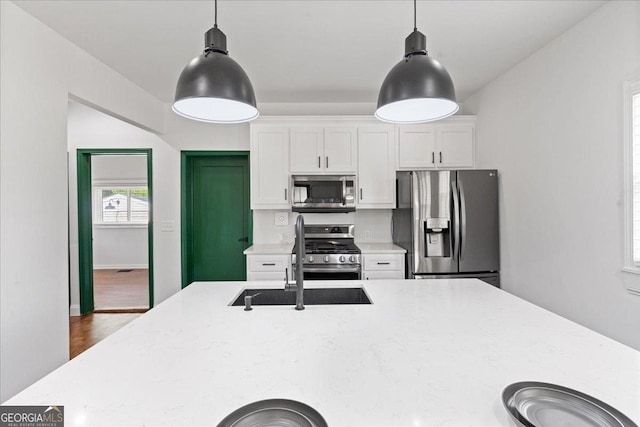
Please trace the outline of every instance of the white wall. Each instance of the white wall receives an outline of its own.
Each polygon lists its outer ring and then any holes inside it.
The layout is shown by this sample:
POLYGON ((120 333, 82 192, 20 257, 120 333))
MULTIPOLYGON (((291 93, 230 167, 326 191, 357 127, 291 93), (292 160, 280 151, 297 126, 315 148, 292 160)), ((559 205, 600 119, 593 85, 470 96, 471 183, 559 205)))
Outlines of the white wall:
MULTIPOLYGON (((93 227, 93 269, 144 269, 148 268, 148 232, 147 227, 129 226, 119 227, 93 227)), ((70 311, 70 315, 79 315, 79 306, 74 306, 70 311)))
MULTIPOLYGON (((121 181, 125 183, 131 182, 145 184, 147 179, 147 160, 144 154, 124 155, 109 154, 107 155, 98 155, 92 157, 91 171, 93 182, 98 183, 106 181, 113 182, 121 181)), ((87 107, 74 102, 70 102, 69 115, 79 114, 80 118, 85 117, 101 117, 86 111, 87 107), (78 110, 84 110, 84 117, 83 112, 78 110)), ((72 136, 70 131, 68 138, 82 138, 75 141, 68 141, 79 147, 85 144, 85 138, 91 140, 102 137, 94 135, 101 129, 96 129, 91 133, 84 135, 75 132, 72 136)), ((116 135, 126 143, 130 140, 136 139, 138 135, 141 135, 134 126, 119 126, 124 132, 120 135, 116 135)), ((79 119, 72 118, 68 118, 69 124, 75 124, 79 119)), ((86 125, 81 127, 86 129, 86 125)), ((110 129, 110 133, 114 132, 110 129)))
POLYGON ((164 104, 164 110, 165 124, 166 128, 164 133, 161 137, 169 144, 178 150, 204 150, 211 151, 215 150, 244 151, 249 151, 249 123, 238 124, 218 125, 190 120, 180 116, 173 112, 170 104, 164 104))
MULTIPOLYGON (((93 225, 93 269, 113 269, 148 268, 148 228, 146 224, 120 225, 93 225)), ((91 173, 94 185, 146 185, 147 179, 147 159, 145 155, 98 155, 92 157, 91 173)), ((125 131, 116 140, 126 140, 135 138, 135 135, 128 136, 129 132, 145 132, 128 124, 127 126, 108 126, 112 136, 115 128, 125 131)), ((69 129, 69 139, 77 137, 82 133, 75 129, 69 129)), ((77 123, 77 119, 70 118, 68 122, 71 126, 77 123)), ((83 137, 93 139, 95 134, 93 132, 83 137)), ((69 116, 73 115, 77 108, 70 108, 69 116)), ((75 141, 72 145, 78 145, 75 141)), ((114 141, 109 141, 112 145, 114 141)))
POLYGON ((0 166, 0 403, 68 360, 68 305, 67 144, 67 104, 69 96, 75 96, 157 132, 163 131, 162 104, 154 98, 29 15, 10 2, 2 1, 0 5, 0 166))
POLYGON ((640 281, 640 277, 623 272, 623 194, 622 83, 626 76, 640 69, 640 2, 618 1, 608 3, 554 41, 503 75, 465 102, 465 111, 477 115, 477 167, 498 168, 500 173, 502 279, 505 290, 640 350, 640 297, 625 292, 625 281, 640 281))
MULTIPOLYGON (((68 140, 69 146, 69 179, 70 209, 69 214, 70 240, 77 245, 71 249, 71 304, 72 314, 77 314, 79 307, 79 292, 77 242, 77 173, 75 162, 77 148, 152 148, 152 166, 154 241, 153 253, 154 259, 154 303, 157 304, 181 289, 180 262, 181 257, 180 246, 180 165, 179 152, 156 135, 104 114, 76 102, 70 102, 68 118, 69 128, 68 140), (175 232, 162 232, 160 224, 165 221, 173 221, 175 228, 175 232)), ((96 177, 106 176, 99 167, 96 177)), ((136 176, 128 171, 127 175, 136 176)))
MULTIPOLYGON (((354 224, 356 242, 391 242, 391 217, 392 211, 388 209, 363 209, 348 213, 322 214, 304 214, 305 224, 354 224)), ((289 226, 275 225, 275 214, 283 211, 265 210, 253 210, 253 228, 254 232, 253 239, 254 244, 285 243, 293 243, 295 239, 295 222, 298 214, 294 212, 285 212, 289 219, 289 226)))

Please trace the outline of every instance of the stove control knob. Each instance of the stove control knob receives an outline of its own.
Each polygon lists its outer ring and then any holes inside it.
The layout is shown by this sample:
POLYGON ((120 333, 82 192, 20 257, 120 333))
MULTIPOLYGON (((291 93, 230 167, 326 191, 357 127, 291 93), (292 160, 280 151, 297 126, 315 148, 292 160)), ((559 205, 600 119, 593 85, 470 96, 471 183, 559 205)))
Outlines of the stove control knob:
POLYGON ((309 256, 308 258, 308 262, 311 263, 313 263, 315 258, 313 257, 315 256, 309 256))
POLYGON ((344 256, 340 256, 339 259, 340 262, 345 262, 345 258, 344 256))
POLYGON ((324 262, 327 263, 330 261, 330 257, 328 256, 324 256, 324 262))
POLYGON ((352 263, 356 261, 356 257, 352 255, 349 257, 350 262, 352 262, 352 263))

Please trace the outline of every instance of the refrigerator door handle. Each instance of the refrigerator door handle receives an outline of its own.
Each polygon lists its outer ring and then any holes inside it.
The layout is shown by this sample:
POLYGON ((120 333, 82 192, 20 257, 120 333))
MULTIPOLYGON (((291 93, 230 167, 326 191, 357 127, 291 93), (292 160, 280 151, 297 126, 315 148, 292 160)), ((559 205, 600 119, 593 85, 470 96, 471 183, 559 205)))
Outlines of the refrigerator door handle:
POLYGON ((466 201, 462 182, 459 182, 460 202, 460 260, 462 260, 465 251, 466 239, 466 201))
POLYGON ((457 257, 459 252, 460 238, 460 205, 458 192, 457 187, 455 181, 451 181, 451 188, 453 200, 453 218, 455 221, 453 225, 453 256, 457 257))
POLYGON ((416 173, 412 173, 412 207, 413 218, 412 219, 413 225, 412 229, 413 233, 413 252, 414 258, 413 271, 409 272, 411 274, 417 272, 420 264, 420 228, 420 209, 421 207, 419 197, 418 178, 416 173))

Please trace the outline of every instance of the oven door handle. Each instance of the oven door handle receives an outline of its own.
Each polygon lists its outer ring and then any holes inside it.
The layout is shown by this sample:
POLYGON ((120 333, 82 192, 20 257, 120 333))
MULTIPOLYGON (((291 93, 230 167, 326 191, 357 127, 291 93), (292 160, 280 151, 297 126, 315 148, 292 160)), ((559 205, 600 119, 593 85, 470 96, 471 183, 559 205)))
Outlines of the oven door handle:
POLYGON ((311 272, 315 273, 318 272, 331 274, 334 273, 350 273, 355 272, 357 273, 361 271, 361 266, 347 267, 342 267, 337 268, 331 267, 332 268, 322 267, 311 267, 303 266, 303 272, 311 272))

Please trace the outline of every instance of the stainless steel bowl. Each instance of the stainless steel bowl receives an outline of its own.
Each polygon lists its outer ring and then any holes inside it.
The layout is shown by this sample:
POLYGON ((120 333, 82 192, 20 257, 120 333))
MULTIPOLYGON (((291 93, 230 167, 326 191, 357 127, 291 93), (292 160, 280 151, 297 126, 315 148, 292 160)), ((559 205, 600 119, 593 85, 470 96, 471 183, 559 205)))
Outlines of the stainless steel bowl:
POLYGON ((329 427, 324 419, 316 410, 305 404, 297 401, 284 399, 270 399, 251 403, 240 408, 234 411, 222 420, 217 427, 329 427))

